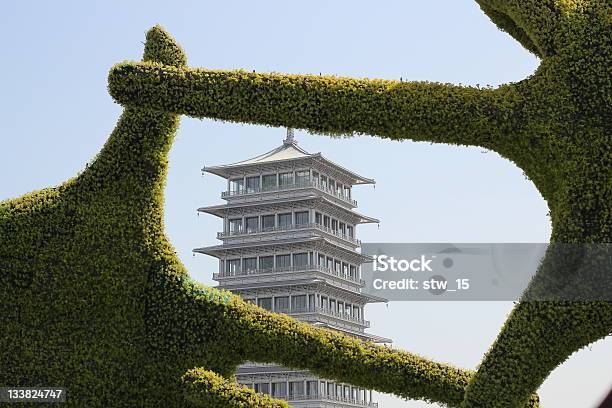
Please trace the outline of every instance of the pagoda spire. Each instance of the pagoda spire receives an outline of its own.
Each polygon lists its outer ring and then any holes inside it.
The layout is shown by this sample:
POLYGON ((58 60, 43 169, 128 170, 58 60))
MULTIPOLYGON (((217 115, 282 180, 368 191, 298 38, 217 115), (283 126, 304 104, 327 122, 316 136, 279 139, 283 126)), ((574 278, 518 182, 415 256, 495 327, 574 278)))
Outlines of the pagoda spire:
POLYGON ((283 144, 286 145, 293 145, 297 144, 297 140, 295 140, 294 135, 294 129, 292 128, 287 128, 286 138, 283 140, 283 144))

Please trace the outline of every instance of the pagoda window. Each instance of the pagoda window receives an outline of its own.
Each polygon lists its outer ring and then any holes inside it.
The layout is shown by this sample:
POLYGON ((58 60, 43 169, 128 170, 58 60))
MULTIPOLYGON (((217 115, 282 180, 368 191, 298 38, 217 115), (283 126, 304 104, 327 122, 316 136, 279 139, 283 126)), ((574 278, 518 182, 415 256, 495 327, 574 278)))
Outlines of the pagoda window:
POLYGON ((230 260, 226 260, 225 262, 226 268, 226 272, 228 276, 234 276, 240 273, 241 265, 241 260, 239 259, 232 259, 230 260))
POLYGON ((329 257, 327 259, 327 267, 329 270, 333 270, 333 259, 329 257))
POLYGON ((274 311, 279 312, 287 312, 290 310, 289 307, 289 296, 280 296, 274 298, 274 311))
POLYGON ((243 269, 247 274, 253 272, 257 270, 257 258, 244 258, 243 261, 243 269))
POLYGON ((327 395, 331 397, 335 396, 335 384, 333 383, 328 383, 327 386, 327 395))
POLYGON ((272 396, 275 397, 283 397, 287 395, 287 383, 283 381, 284 382, 273 382, 272 385, 272 396))
POLYGON ((322 221, 323 217, 321 213, 317 212, 315 214, 315 223, 318 225, 322 225, 322 221))
POLYGON ((290 267, 291 265, 291 255, 287 254, 285 255, 276 255, 276 268, 279 269, 286 269, 290 267))
POLYGON ((339 225, 339 229, 342 236, 346 236, 346 224, 342 222, 340 222, 339 225))
POLYGON ((262 175, 262 190, 264 191, 268 191, 273 190, 276 188, 277 184, 277 174, 270 174, 266 175, 262 175))
POLYGON ((312 179, 315 184, 319 184, 319 173, 315 171, 312 171, 312 179))
POLYGON ((308 306, 307 306, 310 311, 314 310, 315 304, 315 295, 313 294, 309 294, 308 299, 308 306))
POLYGON ((305 395, 304 381, 292 381, 290 382, 289 383, 289 395, 292 396, 301 396, 305 395))
POLYGON ((295 215, 295 224, 298 225, 307 225, 309 222, 309 212, 307 211, 302 211, 300 212, 296 212, 295 215))
POLYGON ((345 307, 345 315, 347 316, 351 316, 352 314, 352 306, 348 304, 346 304, 345 307))
POLYGON ((338 221, 334 219, 332 219, 331 224, 331 228, 333 232, 337 232, 338 228, 338 221))
POLYGON ((270 392, 270 384, 268 383, 255 383, 254 386, 254 390, 257 392, 265 394, 269 394, 270 392))
POLYGON ((329 302, 329 310, 331 311, 335 311, 336 309, 336 301, 332 299, 330 299, 329 302))
POLYGON ((351 187, 345 185, 344 188, 344 196, 347 198, 351 198, 351 187))
POLYGON ((321 395, 325 396, 327 392, 326 387, 326 382, 324 381, 320 381, 320 389, 319 391, 321 395))
POLYGON ((234 179, 230 180, 230 192, 238 194, 238 193, 242 193, 244 190, 244 179, 242 178, 237 178, 239 179, 234 179))
POLYGON ((323 223, 324 227, 329 228, 330 226, 330 217, 328 216, 323 216, 323 223))
POLYGON ((269 231, 274 229, 275 225, 275 215, 264 215, 261 217, 262 229, 264 231, 269 231))
POLYGON ((262 308, 266 310, 272 310, 272 299, 271 297, 267 297, 265 298, 258 298, 257 301, 257 305, 262 308))
POLYGON ((342 197, 343 195, 343 185, 339 183, 338 183, 336 188, 336 192, 338 196, 342 197))
POLYGON ((291 171, 286 173, 280 173, 279 176, 279 187, 281 188, 285 188, 290 187, 294 185, 294 175, 291 171))
POLYGON ((319 382, 317 381, 307 381, 306 384, 306 395, 313 396, 319 395, 318 394, 318 386, 319 382))
POLYGON ((291 307, 292 311, 306 311, 307 309, 307 295, 293 295, 291 298, 291 307))
POLYGON ((334 266, 334 270, 337 272, 341 273, 341 262, 339 261, 335 261, 334 266))
POLYGON ((283 214, 279 214, 278 217, 278 224, 279 228, 287 228, 291 226, 292 224, 292 214, 290 213, 287 213, 283 214))
POLYGON ((324 190, 326 189, 328 184, 328 180, 326 176, 322 175, 321 174, 320 181, 321 186, 324 190))
POLYGON ((355 279, 357 279, 357 270, 355 266, 354 265, 350 265, 349 268, 349 274, 350 278, 355 279))
POLYGON ((260 190, 260 177, 258 176, 254 176, 252 177, 247 177, 246 180, 246 192, 249 193, 259 192, 260 190))
POLYGON ((328 298, 325 296, 321 296, 320 301, 321 301, 320 306, 321 309, 327 310, 328 308, 328 298))
POLYGON ((345 277, 349 277, 349 269, 348 264, 344 263, 342 263, 342 268, 343 276, 345 277))
POLYGON ((325 255, 321 254, 319 254, 318 257, 318 265, 322 267, 325 267, 325 255))
POLYGON ((242 226, 243 226, 241 217, 237 219, 230 219, 229 222, 229 231, 230 235, 238 234, 242 232, 242 226))
POLYGON ((301 187, 307 186, 310 178, 310 175, 308 170, 302 170, 300 171, 296 171, 295 176, 295 182, 296 186, 301 187))
POLYGON ((357 318, 361 318, 360 309, 358 306, 353 306, 353 316, 357 318))
POLYGON ((350 238, 354 238, 354 227, 349 225, 348 227, 347 225, 347 229, 348 235, 350 238))
POLYGON ((259 257, 259 269, 264 270, 270 270, 274 268, 274 256, 261 256, 263 257, 259 257))
POLYGON ((329 179, 329 191, 331 192, 335 192, 335 181, 331 179, 329 179))
POLYGON ((247 233, 251 233, 258 232, 259 228, 259 217, 255 216, 257 217, 249 217, 245 218, 245 223, 246 231, 247 233))
POLYGON ((308 253, 299 253, 293 255, 293 266, 307 266, 308 264, 308 253))

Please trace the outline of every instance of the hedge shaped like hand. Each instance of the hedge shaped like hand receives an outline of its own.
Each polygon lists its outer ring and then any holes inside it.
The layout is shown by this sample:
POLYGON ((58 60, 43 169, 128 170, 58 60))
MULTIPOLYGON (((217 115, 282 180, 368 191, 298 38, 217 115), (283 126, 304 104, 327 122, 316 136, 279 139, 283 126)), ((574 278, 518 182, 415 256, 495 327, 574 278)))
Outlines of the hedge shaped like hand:
POLYGON ((550 204, 555 242, 610 242, 610 193, 605 170, 610 168, 610 79, 605 74, 611 44, 606 36, 609 7, 603 2, 545 4, 541 2, 482 2, 483 9, 504 29, 545 60, 534 77, 493 90, 457 87, 452 85, 255 74, 185 69, 182 51, 159 28, 149 32, 144 64, 121 64, 111 74, 110 90, 128 108, 98 159, 80 176, 57 188, 40 191, 0 204, 0 305, 5 333, 2 338, 1 382, 13 385, 47 384, 60 381, 70 387, 74 405, 157 405, 161 399, 171 406, 196 401, 259 404, 269 403, 213 375, 212 370, 228 378, 239 362, 257 357, 311 370, 322 375, 407 397, 434 400, 453 406, 520 407, 554 367, 579 348, 611 332, 611 304, 603 302, 519 303, 476 375, 411 355, 378 347, 295 323, 290 319, 265 313, 232 297, 191 283, 163 235, 161 202, 166 157, 177 123, 177 113, 240 121, 298 127, 335 134, 371 133, 390 138, 477 145, 492 148, 522 167, 550 204), (180 379, 186 369, 203 365, 207 371, 192 370, 180 379), (548 26, 535 30, 537 21, 548 26))
MULTIPOLYGON (((408 139, 489 148, 517 164, 533 182, 549 205, 553 229, 551 243, 611 243, 612 199, 610 136, 612 132, 612 79, 608 68, 612 65, 611 6, 609 0, 478 0, 481 7, 494 23, 543 60, 534 75, 522 81, 490 89, 424 82, 406 82, 297 75, 267 74, 172 67, 148 63, 125 63, 117 65, 109 75, 109 88, 113 97, 121 104, 198 117, 307 129, 314 132, 335 135, 370 134, 396 140, 408 139)), ((518 407, 525 403, 553 369, 567 359, 573 352, 612 333, 612 304, 607 301, 565 301, 535 302, 526 297, 513 311, 467 388, 463 407, 518 407)), ((559 265, 555 262, 545 262, 559 267, 539 270, 536 281, 545 281, 548 273, 555 278, 571 277, 581 264, 559 265)), ((597 282, 590 281, 586 289, 597 291, 597 282)), ((608 289, 612 278, 598 281, 608 289)))
MULTIPOLYGON (((163 232, 163 191, 167 168, 167 157, 179 120, 178 115, 129 103, 101 152, 81 174, 59 186, 29 193, 19 198, 0 203, 0 386, 65 386, 68 391, 68 406, 81 407, 182 407, 187 406, 285 408, 288 403, 257 394, 231 381, 237 365, 246 361, 274 362, 299 369, 308 369, 321 376, 410 398, 427 399, 458 408, 473 373, 407 353, 368 343, 295 321, 287 316, 267 312, 231 294, 206 287, 191 280, 163 232)), ((154 81, 159 84, 166 72, 187 73, 184 51, 160 27, 148 31, 143 66, 160 74, 154 81)), ((169 90, 164 96, 180 100, 182 90, 169 90)), ((122 77, 123 84, 137 84, 138 77, 122 77)))

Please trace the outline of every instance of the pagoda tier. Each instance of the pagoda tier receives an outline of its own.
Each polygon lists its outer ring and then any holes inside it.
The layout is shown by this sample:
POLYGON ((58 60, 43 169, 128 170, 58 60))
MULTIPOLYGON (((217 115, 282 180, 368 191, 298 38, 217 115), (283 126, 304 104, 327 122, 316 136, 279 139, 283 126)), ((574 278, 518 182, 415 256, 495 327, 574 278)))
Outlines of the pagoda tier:
POLYGON ((232 202, 227 204, 203 207, 198 209, 199 212, 208 213, 221 218, 236 217, 255 214, 267 213, 271 211, 279 212, 298 211, 304 209, 308 209, 328 215, 329 217, 344 220, 347 224, 379 223, 378 219, 366 216, 337 205, 336 202, 324 196, 320 196, 315 193, 308 192, 307 189, 296 189, 291 196, 279 197, 271 197, 265 194, 253 195, 250 200, 243 202, 232 202))
POLYGON ((319 408, 358 407, 377 408, 378 404, 372 401, 372 392, 359 387, 334 382, 334 381, 315 377, 307 372, 282 367, 274 364, 256 363, 247 363, 238 368, 236 377, 238 382, 254 389, 258 392, 284 394, 283 399, 287 400, 295 408, 308 408, 315 407, 319 408))
MULTIPOLYGON (((371 261, 370 258, 355 251, 355 243, 333 235, 321 230, 316 224, 310 224, 297 228, 290 228, 283 230, 277 230, 256 234, 242 236, 238 235, 233 237, 224 244, 194 249, 194 252, 210 255, 219 258, 223 263, 231 257, 244 257, 252 255, 274 255, 284 251, 296 252, 302 250, 313 250, 340 260, 345 260, 353 265, 371 261)), ((316 264, 314 260, 309 260, 309 264, 316 264)), ((226 237, 218 237, 221 239, 226 237)))
MULTIPOLYGON (((364 340, 379 343, 391 343, 390 339, 366 333, 371 324, 364 316, 365 304, 387 300, 361 292, 365 283, 360 277, 361 265, 372 260, 358 251, 361 243, 356 237, 356 226, 367 223, 378 223, 377 219, 354 212, 357 203, 352 197, 352 186, 360 184, 373 184, 374 180, 363 177, 326 159, 319 153, 311 154, 299 148, 290 129, 283 145, 269 152, 251 159, 229 165, 205 167, 203 171, 227 178, 227 190, 221 194, 226 204, 198 208, 199 212, 211 214, 223 219, 223 229, 216 235, 222 244, 194 249, 195 252, 219 258, 219 269, 213 276, 220 288, 228 290, 269 311, 288 314, 298 320, 364 340)), ((275 364, 249 363, 238 368, 237 381, 258 390, 289 401, 291 406, 303 408, 378 407, 372 400, 370 391, 317 378, 308 372, 281 367, 275 364)))
POLYGON ((243 286, 238 289, 223 287, 241 296, 247 301, 274 312, 287 314, 300 320, 324 327, 328 327, 367 340, 384 343, 390 343, 389 339, 365 333, 365 329, 370 327, 370 322, 363 317, 365 304, 384 300, 379 298, 374 298, 314 279, 310 280, 305 280, 282 285, 250 286, 243 286))

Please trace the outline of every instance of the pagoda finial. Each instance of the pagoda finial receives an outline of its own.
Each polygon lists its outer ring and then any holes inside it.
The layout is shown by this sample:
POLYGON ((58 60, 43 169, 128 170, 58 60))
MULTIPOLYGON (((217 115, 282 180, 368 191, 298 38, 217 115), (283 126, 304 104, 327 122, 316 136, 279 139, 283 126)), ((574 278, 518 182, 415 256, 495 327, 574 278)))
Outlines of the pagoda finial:
POLYGON ((287 130, 286 139, 283 140, 283 144, 286 145, 290 145, 297 144, 297 142, 294 137, 294 129, 292 128, 287 128, 287 130))

